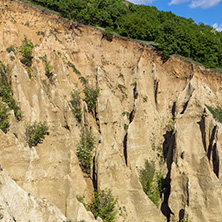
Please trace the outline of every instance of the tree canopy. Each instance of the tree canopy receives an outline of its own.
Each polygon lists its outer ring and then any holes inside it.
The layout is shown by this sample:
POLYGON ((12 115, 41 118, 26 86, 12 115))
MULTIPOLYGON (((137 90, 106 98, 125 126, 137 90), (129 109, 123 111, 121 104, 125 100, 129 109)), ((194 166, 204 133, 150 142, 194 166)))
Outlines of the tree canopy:
POLYGON ((49 0, 29 0, 32 2, 46 7, 55 11, 59 12, 61 16, 77 21, 84 24, 99 26, 110 30, 110 29, 122 36, 145 41, 153 41, 157 43, 155 47, 162 52, 163 58, 166 61, 171 54, 178 54, 182 56, 190 58, 200 63, 209 68, 222 68, 222 33, 217 31, 212 27, 202 23, 196 24, 191 18, 189 19, 177 16, 171 12, 158 11, 155 6, 135 5, 131 3, 127 5, 121 0, 49 0))

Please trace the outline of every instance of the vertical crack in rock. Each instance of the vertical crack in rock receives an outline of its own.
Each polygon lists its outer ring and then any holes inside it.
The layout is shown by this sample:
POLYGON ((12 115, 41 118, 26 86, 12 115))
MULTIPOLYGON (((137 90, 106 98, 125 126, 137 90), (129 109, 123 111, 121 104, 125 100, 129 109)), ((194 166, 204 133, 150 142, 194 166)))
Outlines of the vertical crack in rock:
POLYGON ((217 147, 217 143, 214 143, 214 145, 212 151, 212 158, 213 166, 213 170, 217 177, 218 179, 219 177, 219 157, 217 147))
POLYGON ((127 157, 128 159, 127 149, 128 133, 128 128, 129 126, 132 122, 135 116, 136 108, 136 103, 135 105, 136 99, 137 99, 139 94, 138 95, 137 83, 135 83, 133 90, 133 92, 134 102, 132 111, 130 112, 129 119, 129 125, 127 126, 126 133, 124 137, 123 144, 123 152, 126 166, 128 166, 128 161, 127 157))
POLYGON ((128 166, 127 157, 127 141, 128 133, 126 133, 124 137, 123 144, 123 150, 125 162, 126 166, 128 166))
POLYGON ((187 178, 186 185, 186 196, 187 194, 186 198, 187 196, 187 200, 186 203, 188 207, 189 205, 189 199, 190 201, 189 193, 190 183, 189 178, 187 178))
POLYGON ((190 99, 192 96, 195 89, 192 85, 190 81, 186 86, 182 93, 181 92, 181 96, 179 96, 179 101, 181 100, 181 103, 179 102, 179 109, 180 107, 181 105, 182 107, 182 112, 181 110, 180 114, 184 114, 188 106, 190 99))
POLYGON ((209 162, 211 159, 211 154, 213 147, 213 145, 217 135, 218 127, 216 126, 215 125, 212 131, 211 137, 209 143, 208 149, 207 151, 207 155, 209 162))
POLYGON ((205 107, 202 115, 200 123, 199 121, 198 123, 200 127, 202 137, 202 141, 204 148, 205 152, 207 151, 206 138, 206 118, 207 114, 206 109, 205 107))
POLYGON ((154 81, 154 96, 155 102, 157 105, 157 97, 158 91, 159 81, 160 80, 156 79, 154 81))
POLYGON ((184 113, 186 110, 191 97, 191 95, 188 100, 187 100, 183 106, 183 109, 180 114, 184 114, 184 113))
POLYGON ((171 111, 173 118, 173 120, 175 120, 176 106, 176 102, 173 102, 172 110, 171 111))
POLYGON ((97 175, 96 162, 96 158, 94 155, 93 162, 93 166, 92 179, 94 190, 97 190, 98 188, 98 182, 97 175))
POLYGON ((207 152, 207 156, 210 163, 212 158, 213 171, 218 178, 219 178, 219 158, 220 160, 219 155, 217 147, 217 142, 218 125, 214 126, 213 130, 212 130, 210 138, 208 147, 207 148, 206 133, 206 118, 208 115, 205 108, 200 122, 197 123, 201 126, 200 127, 202 137, 202 141, 204 148, 205 152, 207 152))
POLYGON ((166 159, 168 171, 166 178, 164 179, 163 188, 164 199, 161 205, 161 211, 165 217, 166 217, 168 222, 170 221, 170 218, 171 214, 174 214, 171 210, 168 203, 169 198, 171 191, 171 166, 173 162, 174 156, 174 151, 176 148, 175 134, 172 129, 172 131, 168 132, 164 135, 165 140, 163 144, 163 150, 164 158, 166 159))

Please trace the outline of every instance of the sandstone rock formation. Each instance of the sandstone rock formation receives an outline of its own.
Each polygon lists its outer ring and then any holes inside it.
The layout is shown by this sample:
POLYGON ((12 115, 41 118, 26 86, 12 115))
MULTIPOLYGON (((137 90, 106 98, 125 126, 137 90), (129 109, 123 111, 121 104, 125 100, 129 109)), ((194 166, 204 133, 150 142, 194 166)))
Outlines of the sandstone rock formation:
POLYGON ((10 71, 10 80, 15 98, 22 110, 23 120, 18 122, 12 112, 10 118, 10 129, 6 134, 0 131, 0 164, 4 170, 1 174, 0 199, 5 221, 13 221, 13 217, 18 217, 18 221, 62 221, 68 218, 74 221, 95 221, 93 217, 75 197, 84 194, 88 203, 94 189, 110 188, 114 196, 118 198, 117 209, 117 222, 134 222, 179 221, 186 214, 196 222, 211 221, 221 221, 220 205, 222 204, 220 170, 220 156, 222 141, 221 124, 215 121, 204 104, 213 106, 220 105, 221 97, 221 75, 174 56, 164 64, 159 54, 155 50, 140 43, 115 36, 111 42, 105 39, 101 30, 86 26, 63 19, 55 14, 51 14, 19 1, 3 0, 0 4, 0 60, 9 65, 10 71), (139 181, 139 169, 144 166, 145 159, 155 162, 155 167, 163 173, 165 180, 162 198, 158 207, 146 196, 139 181), (96 146, 93 152, 93 165, 90 177, 82 172, 76 153, 76 147, 79 141, 82 127, 91 129, 96 138, 96 146), (25 138, 25 130, 27 123, 36 121, 46 121, 49 127, 49 133, 40 145, 29 148, 25 138), (7 48, 11 46, 20 47, 25 36, 34 43, 33 63, 29 71, 20 61, 19 53, 7 52, 7 48), (84 120, 79 124, 73 115, 70 102, 72 90, 79 90, 84 120), (100 89, 94 115, 88 111, 83 91, 86 86, 100 89), (53 68, 53 76, 50 80, 45 74, 44 62, 39 58, 45 55, 53 68), (20 195, 18 205, 13 205, 13 198, 20 195), (171 130, 165 130, 169 122, 173 123, 171 130), (73 69, 70 64, 74 65, 79 72, 73 69), (21 209, 28 214, 21 215, 21 209), (17 182, 11 181, 8 175, 17 182))

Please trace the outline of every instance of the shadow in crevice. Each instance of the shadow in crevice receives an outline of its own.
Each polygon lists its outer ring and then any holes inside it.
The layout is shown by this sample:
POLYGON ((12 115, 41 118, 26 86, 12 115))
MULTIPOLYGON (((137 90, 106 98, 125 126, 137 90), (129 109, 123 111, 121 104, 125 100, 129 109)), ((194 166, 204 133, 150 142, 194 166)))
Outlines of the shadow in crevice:
POLYGON ((127 162, 127 141, 128 133, 126 133, 124 137, 123 144, 123 146, 124 150, 123 148, 124 154, 124 156, 126 167, 128 163, 127 162))
POLYGON ((163 152, 164 158, 167 164, 168 172, 166 177, 163 182, 163 189, 164 199, 161 205, 161 211, 166 218, 167 218, 167 222, 169 222, 171 214, 175 215, 174 214, 171 210, 168 204, 169 197, 171 192, 171 166, 173 162, 174 150, 176 146, 175 141, 175 134, 173 130, 171 131, 167 131, 166 134, 163 135, 165 140, 164 139, 163 146, 163 152))
POLYGON ((212 158, 213 166, 213 170, 217 177, 218 179, 219 177, 219 156, 217 148, 217 143, 214 143, 214 145, 212 151, 212 158))
POLYGON ((171 187, 170 182, 171 184, 170 172, 168 172, 166 177, 163 182, 163 189, 164 199, 161 205, 161 211, 166 218, 167 218, 167 222, 171 221, 170 220, 170 217, 172 213, 174 216, 174 214, 171 210, 168 204, 169 197, 171 192, 171 187))
POLYGON ((183 220, 185 216, 185 210, 183 209, 182 208, 179 212, 179 222, 183 220))
POLYGON ((184 114, 187 108, 188 104, 190 100, 190 97, 184 105, 183 104, 183 109, 180 114, 184 114))
POLYGON ((202 138, 202 142, 204 147, 205 152, 207 151, 206 138, 206 118, 207 112, 206 114, 206 110, 205 107, 200 121, 196 123, 199 125, 201 133, 202 138))
POLYGON ((94 155, 93 162, 93 166, 92 179, 94 190, 97 190, 98 188, 97 172, 96 169, 96 159, 94 155))
POLYGON ((213 143, 216 137, 217 131, 217 126, 213 126, 215 127, 213 128, 209 144, 207 152, 207 155, 209 162, 211 158, 211 155, 213 147, 213 143))

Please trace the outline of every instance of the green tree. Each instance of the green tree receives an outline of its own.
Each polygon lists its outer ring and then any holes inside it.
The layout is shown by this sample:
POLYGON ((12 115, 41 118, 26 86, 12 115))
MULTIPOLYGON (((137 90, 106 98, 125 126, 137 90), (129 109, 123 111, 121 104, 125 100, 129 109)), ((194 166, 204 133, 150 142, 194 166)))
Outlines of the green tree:
POLYGON ((30 148, 33 146, 37 146, 37 144, 42 143, 43 140, 46 134, 47 136, 48 132, 48 128, 49 129, 46 123, 47 122, 37 122, 35 121, 34 123, 30 124, 27 125, 25 133, 26 137, 26 140, 30 148))
POLYGON ((113 222, 115 221, 115 217, 117 212, 115 208, 116 202, 117 204, 117 199, 113 197, 112 193, 110 189, 107 189, 103 190, 98 190, 94 191, 94 195, 92 199, 92 203, 88 205, 90 210, 91 210, 95 217, 100 217, 102 218, 104 222, 113 222))
POLYGON ((92 156, 92 151, 94 148, 95 139, 91 131, 87 132, 86 132, 83 130, 81 134, 81 138, 80 141, 77 146, 77 156, 79 160, 80 165, 83 171, 84 172, 88 174, 92 173, 91 172, 92 156))
POLYGON ((9 109, 8 108, 4 103, 0 102, 0 129, 5 133, 7 133, 9 126, 9 116, 10 114, 8 113, 9 109))
POLYGON ((142 185, 144 191, 151 200, 155 205, 158 205, 162 191, 162 185, 163 177, 161 172, 158 172, 155 170, 154 163, 149 163, 147 159, 145 162, 145 168, 140 170, 139 173, 139 178, 142 185))
POLYGON ((85 98, 84 100, 87 104, 88 108, 90 112, 94 113, 96 105, 97 98, 99 93, 99 89, 87 88, 85 89, 84 90, 85 98))
POLYGON ((34 46, 32 42, 30 40, 29 41, 25 35, 24 41, 23 39, 22 44, 19 49, 19 54, 20 52, 21 57, 20 61, 25 65, 28 67, 31 67, 32 63, 32 58, 33 60, 32 54, 32 50, 34 46))

